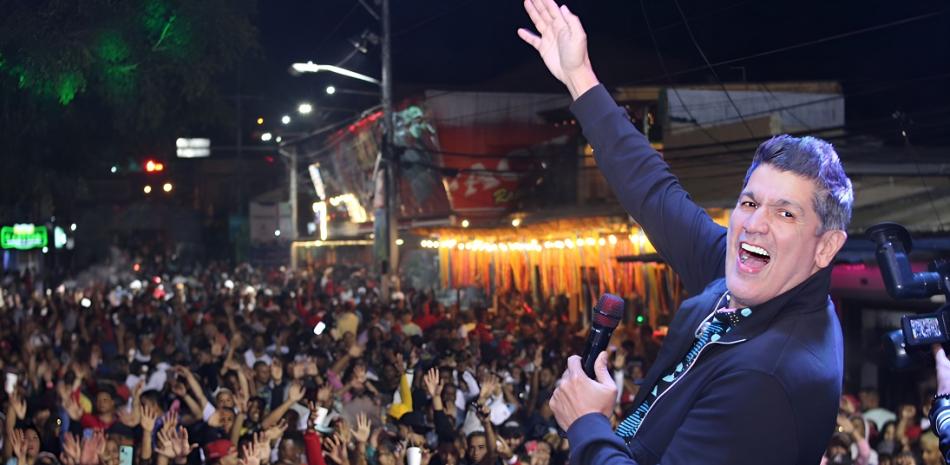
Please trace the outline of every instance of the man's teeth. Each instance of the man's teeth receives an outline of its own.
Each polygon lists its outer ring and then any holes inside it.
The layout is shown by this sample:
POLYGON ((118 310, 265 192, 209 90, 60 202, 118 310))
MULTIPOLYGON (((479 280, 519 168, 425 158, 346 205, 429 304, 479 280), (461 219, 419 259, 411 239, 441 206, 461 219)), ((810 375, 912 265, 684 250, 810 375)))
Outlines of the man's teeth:
POLYGON ((764 249, 760 247, 745 243, 741 243, 741 248, 746 251, 752 253, 763 256, 769 257, 768 252, 764 249))

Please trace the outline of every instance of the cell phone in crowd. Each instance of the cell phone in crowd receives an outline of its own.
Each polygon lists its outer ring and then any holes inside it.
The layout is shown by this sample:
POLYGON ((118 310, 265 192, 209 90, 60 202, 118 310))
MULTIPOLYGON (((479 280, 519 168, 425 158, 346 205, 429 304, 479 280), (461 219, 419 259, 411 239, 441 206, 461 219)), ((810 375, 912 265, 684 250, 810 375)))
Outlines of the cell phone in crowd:
POLYGON ((319 321, 315 326, 313 330, 313 333, 318 336, 322 334, 326 328, 326 324, 322 321, 319 321))
POLYGON ((18 375, 14 373, 7 372, 5 376, 5 391, 7 395, 11 395, 14 391, 18 380, 18 375))
POLYGON ((133 465, 134 450, 132 446, 119 446, 119 458, 120 460, 119 465, 133 465))

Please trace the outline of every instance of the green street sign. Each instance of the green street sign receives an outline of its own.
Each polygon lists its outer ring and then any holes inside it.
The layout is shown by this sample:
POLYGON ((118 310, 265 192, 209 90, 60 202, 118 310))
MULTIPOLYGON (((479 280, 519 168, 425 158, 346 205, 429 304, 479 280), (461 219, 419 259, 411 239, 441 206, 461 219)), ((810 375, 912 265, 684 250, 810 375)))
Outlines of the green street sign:
POLYGON ((48 246, 48 233, 45 226, 38 226, 31 224, 17 224, 13 226, 3 226, 0 230, 0 248, 5 249, 29 250, 42 248, 48 246))

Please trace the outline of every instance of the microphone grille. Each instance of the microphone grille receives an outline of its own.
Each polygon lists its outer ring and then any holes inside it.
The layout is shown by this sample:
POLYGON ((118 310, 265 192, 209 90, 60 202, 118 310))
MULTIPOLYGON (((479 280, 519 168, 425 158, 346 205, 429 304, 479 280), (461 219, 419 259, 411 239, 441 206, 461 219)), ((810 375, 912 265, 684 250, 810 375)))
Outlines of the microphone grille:
POLYGON ((623 299, 613 294, 605 293, 600 298, 595 309, 594 318, 594 322, 606 327, 615 328, 623 317, 624 309, 624 303, 623 299))

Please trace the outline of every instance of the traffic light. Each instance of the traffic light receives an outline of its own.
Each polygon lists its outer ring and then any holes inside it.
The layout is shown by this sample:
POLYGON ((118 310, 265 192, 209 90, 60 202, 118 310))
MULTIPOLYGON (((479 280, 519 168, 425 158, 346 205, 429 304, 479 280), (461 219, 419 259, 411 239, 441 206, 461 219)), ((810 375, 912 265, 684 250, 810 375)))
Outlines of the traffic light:
POLYGON ((636 324, 638 325, 642 325, 645 323, 645 319, 644 315, 640 314, 639 313, 636 317, 636 324))
POLYGON ((164 164, 160 162, 154 160, 148 159, 145 164, 145 171, 148 173, 155 173, 164 171, 164 164))

